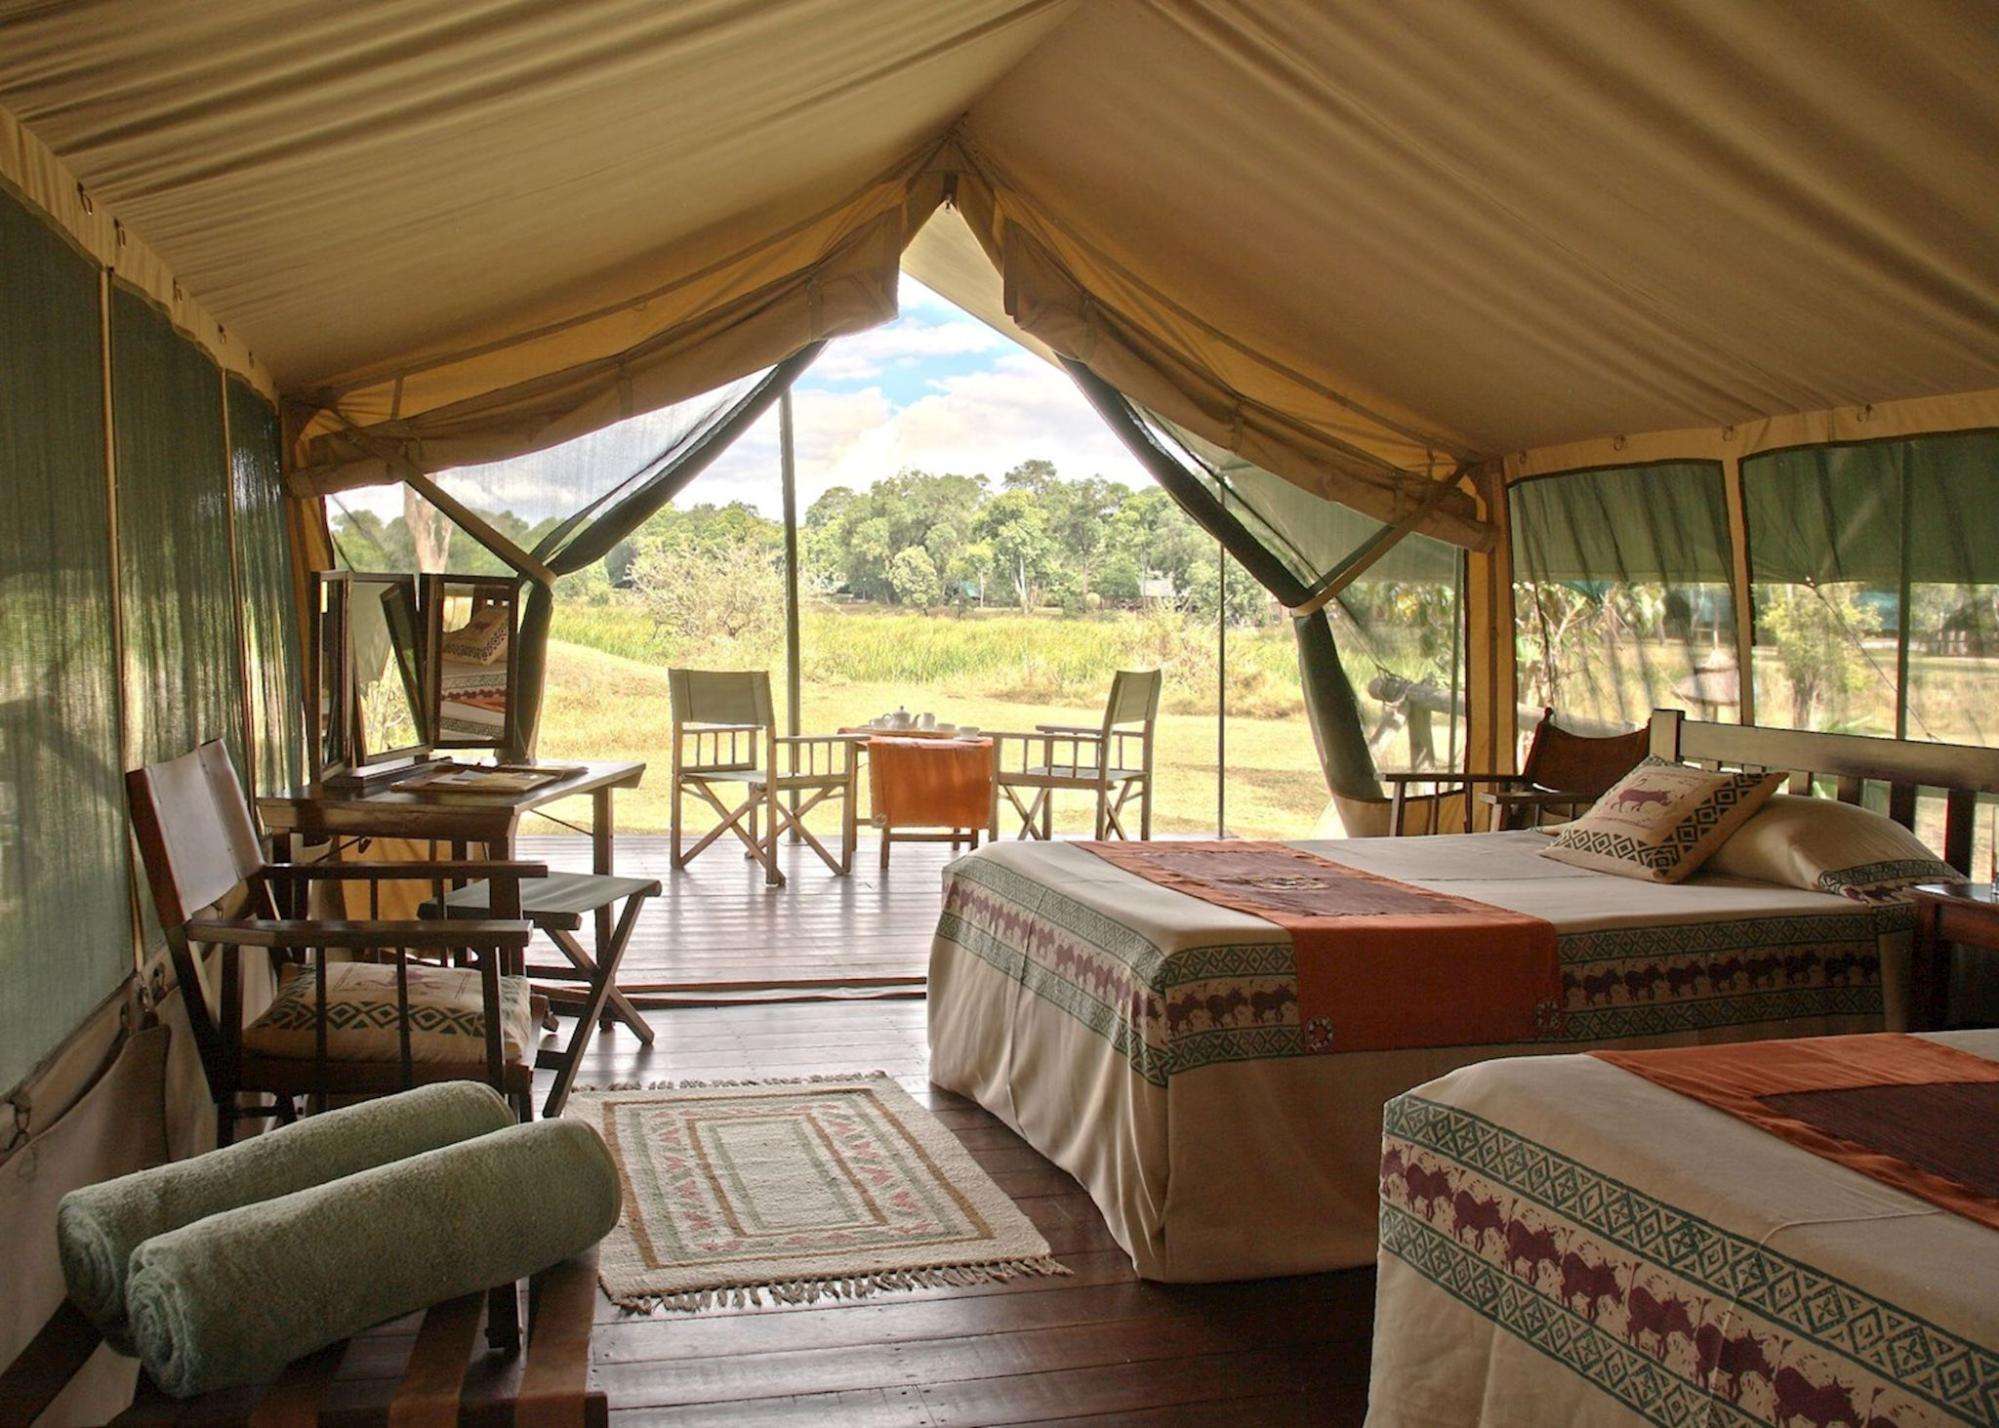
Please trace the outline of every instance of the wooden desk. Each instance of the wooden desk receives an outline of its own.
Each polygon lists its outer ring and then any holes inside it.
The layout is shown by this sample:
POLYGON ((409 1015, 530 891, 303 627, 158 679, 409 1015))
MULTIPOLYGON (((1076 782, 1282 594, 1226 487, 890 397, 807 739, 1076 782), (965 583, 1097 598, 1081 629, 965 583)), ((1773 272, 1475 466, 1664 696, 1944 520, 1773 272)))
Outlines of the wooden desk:
POLYGON ((287 841, 296 836, 316 841, 331 836, 381 836, 485 845, 489 858, 511 858, 521 815, 567 798, 589 795, 592 799, 593 871, 612 873, 614 826, 611 797, 616 789, 638 786, 647 766, 642 763, 586 763, 575 774, 531 790, 514 793, 489 793, 437 788, 409 788, 393 785, 367 791, 327 790, 316 783, 290 793, 257 799, 257 811, 267 832, 287 841))
POLYGON ((1910 990, 1910 1031, 1929 1031, 1947 1028, 1953 948, 1999 956, 1999 902, 1990 883, 1923 884, 1911 890, 1915 924, 1910 990))

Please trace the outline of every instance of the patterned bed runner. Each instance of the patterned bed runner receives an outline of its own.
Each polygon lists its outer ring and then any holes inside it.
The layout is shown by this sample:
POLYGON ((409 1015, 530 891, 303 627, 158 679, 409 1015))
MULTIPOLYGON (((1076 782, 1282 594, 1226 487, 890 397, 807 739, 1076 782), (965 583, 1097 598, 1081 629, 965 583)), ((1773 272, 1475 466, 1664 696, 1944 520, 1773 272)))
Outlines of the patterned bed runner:
POLYGON ((1919 1037, 1889 1033, 1630 1052, 1598 1051, 1590 1054, 1663 1087, 1725 1112, 1812 1153, 1995 1229, 1999 1227, 1999 1062, 1919 1037))
POLYGON ((1559 1026, 1564 993, 1555 928, 1542 919, 1382 877, 1276 842, 1177 842, 1163 843, 1084 842, 1077 845, 1135 876, 1210 903, 1261 917, 1292 937, 1305 1050, 1324 1053, 1519 1041, 1546 1036, 1559 1026))

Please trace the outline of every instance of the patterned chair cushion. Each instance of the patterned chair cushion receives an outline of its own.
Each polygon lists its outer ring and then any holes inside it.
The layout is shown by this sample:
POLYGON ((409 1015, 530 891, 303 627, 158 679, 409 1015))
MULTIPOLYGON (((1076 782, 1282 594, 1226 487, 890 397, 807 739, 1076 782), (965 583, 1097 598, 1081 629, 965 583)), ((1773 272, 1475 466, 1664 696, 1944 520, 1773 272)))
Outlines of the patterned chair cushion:
POLYGON ((1887 817, 1862 807, 1814 797, 1778 795, 1737 830, 1713 855, 1707 866, 1710 872, 1837 894, 1863 901, 1905 901, 1908 889, 1923 882, 1957 882, 1962 876, 1909 831, 1887 817))
MULTIPOLYGON (((410 965, 409 973, 412 1061, 482 1064, 485 1056, 483 1000, 479 971, 472 969, 410 965)), ((329 964, 327 971, 328 1058, 341 1061, 394 1062, 401 1058, 395 970, 392 964, 350 962, 329 964)), ((310 1059, 315 1053, 315 980, 309 969, 289 964, 281 969, 279 989, 271 1005, 243 1031, 243 1046, 250 1053, 277 1058, 310 1059)), ((511 1063, 524 1061, 534 1040, 535 1019, 525 979, 502 977, 501 1002, 505 1058, 511 1063)))
POLYGON ((1710 772, 1649 756, 1601 797, 1584 816, 1562 826, 1542 855, 1559 861, 1637 879, 1668 883, 1678 882, 1693 872, 1769 799, 1787 776, 1781 773, 1710 772))

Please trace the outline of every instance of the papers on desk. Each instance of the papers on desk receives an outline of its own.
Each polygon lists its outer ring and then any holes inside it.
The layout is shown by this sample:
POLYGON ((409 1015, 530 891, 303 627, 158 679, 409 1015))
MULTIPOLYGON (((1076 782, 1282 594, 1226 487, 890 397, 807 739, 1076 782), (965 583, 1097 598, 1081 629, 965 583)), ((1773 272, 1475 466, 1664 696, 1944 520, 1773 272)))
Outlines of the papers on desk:
POLYGON ((474 793, 511 794, 530 792, 582 772, 582 766, 562 765, 492 765, 447 768, 403 784, 401 788, 474 793))

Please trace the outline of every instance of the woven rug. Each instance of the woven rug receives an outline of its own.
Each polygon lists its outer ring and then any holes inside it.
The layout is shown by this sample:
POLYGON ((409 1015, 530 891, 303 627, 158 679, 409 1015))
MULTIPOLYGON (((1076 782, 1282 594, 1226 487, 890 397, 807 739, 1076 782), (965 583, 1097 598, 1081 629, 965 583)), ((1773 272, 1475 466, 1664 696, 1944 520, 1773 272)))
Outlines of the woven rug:
POLYGON ((965 1284, 1026 1274, 1064 1274, 1039 1232, 947 1129, 885 1074, 804 1080, 577 1091, 562 1112, 598 1129, 621 1169, 625 1204, 619 1223, 600 1248, 599 1269, 606 1294, 628 1310, 679 1309, 862 1296, 886 1289, 965 1284))

